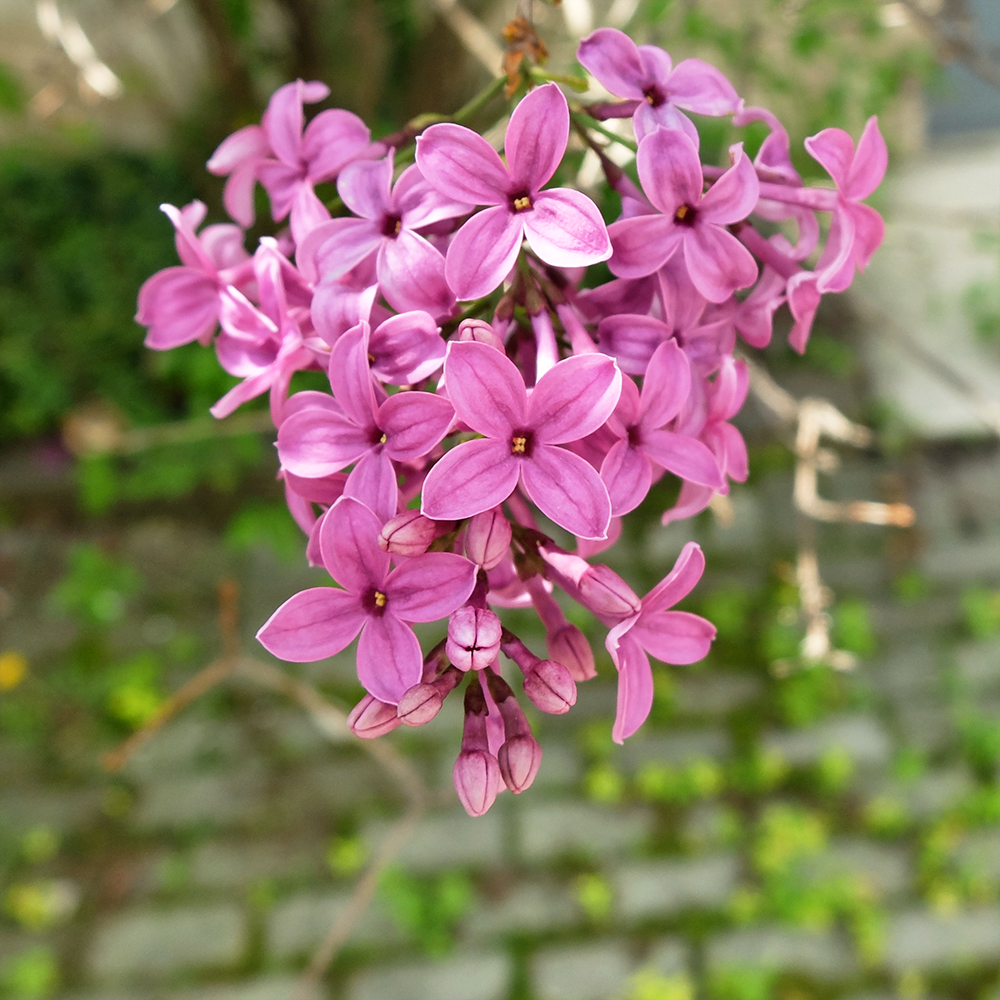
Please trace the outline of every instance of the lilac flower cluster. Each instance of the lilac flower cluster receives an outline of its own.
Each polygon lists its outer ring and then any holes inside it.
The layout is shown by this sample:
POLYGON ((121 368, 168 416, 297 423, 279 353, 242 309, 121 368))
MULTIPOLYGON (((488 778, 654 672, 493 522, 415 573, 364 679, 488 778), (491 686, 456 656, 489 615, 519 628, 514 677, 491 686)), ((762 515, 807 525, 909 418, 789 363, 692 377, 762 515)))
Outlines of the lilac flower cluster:
POLYGON ((666 52, 602 28, 580 43, 579 60, 620 102, 587 107, 590 118, 632 117, 641 189, 605 158, 608 179, 622 197, 622 216, 607 227, 593 201, 576 189, 546 187, 564 160, 572 124, 568 101, 554 82, 530 90, 509 115, 503 157, 478 133, 453 123, 432 124, 415 145, 372 142, 365 123, 345 110, 322 111, 305 126, 303 106, 328 96, 323 84, 298 81, 276 91, 261 121, 226 138, 209 162, 209 171, 227 178, 223 201, 235 223, 202 228, 204 204, 164 208, 174 225, 181 264, 153 275, 140 290, 138 314, 152 349, 213 342, 222 367, 241 381, 211 408, 218 418, 267 391, 288 505, 308 537, 307 556, 338 584, 296 593, 262 627, 257 638, 273 654, 295 663, 331 657, 358 638, 356 671, 367 693, 349 717, 354 733, 366 738, 429 721, 465 676, 465 727, 453 779, 467 812, 482 815, 504 786, 518 794, 533 782, 542 754, 501 666, 501 654, 521 672, 524 695, 542 712, 565 713, 576 701, 576 685, 596 675, 593 652, 554 594, 579 603, 607 629, 606 646, 620 677, 614 739, 620 743, 645 721, 653 699, 651 657, 674 665, 704 658, 716 631, 698 615, 670 609, 693 589, 705 568, 701 550, 689 543, 668 575, 643 598, 595 556, 615 542, 622 520, 666 474, 682 485, 663 523, 693 515, 747 476, 747 448, 732 422, 748 391, 747 368, 733 356, 737 335, 756 348, 770 341, 774 312, 786 302, 794 319, 790 342, 802 351, 821 294, 845 289, 882 240, 882 219, 862 202, 883 178, 887 152, 873 118, 856 148, 847 133, 830 128, 807 140, 806 149, 828 171, 835 187, 805 187, 790 160, 788 134, 767 110, 745 106, 720 71, 695 59, 673 66, 666 52), (737 143, 725 170, 701 165, 697 131, 685 111, 766 124, 770 132, 752 163, 737 143), (548 657, 540 658, 502 624, 497 609, 533 606, 545 630, 548 657), (243 231, 254 223, 255 184, 267 191, 274 221, 289 224, 247 255, 243 231), (294 373, 310 369, 328 372, 330 392, 289 391, 294 373), (411 625, 446 621, 444 638, 425 655, 411 625), (571 551, 540 531, 536 510, 577 539, 571 551), (587 268, 604 260, 615 278, 588 288, 587 268), (339 200, 317 196, 316 186, 335 181, 339 200), (831 218, 822 250, 817 212, 831 218))

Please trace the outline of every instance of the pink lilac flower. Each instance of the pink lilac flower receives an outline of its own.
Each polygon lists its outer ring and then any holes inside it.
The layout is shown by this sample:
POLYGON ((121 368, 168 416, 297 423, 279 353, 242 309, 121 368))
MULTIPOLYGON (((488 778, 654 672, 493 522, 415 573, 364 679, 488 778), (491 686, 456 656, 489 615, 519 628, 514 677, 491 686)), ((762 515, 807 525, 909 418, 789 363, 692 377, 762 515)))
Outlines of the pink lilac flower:
POLYGON ((254 190, 257 179, 257 169, 272 153, 265 129, 258 125, 251 125, 240 129, 223 140, 206 165, 209 172, 217 176, 228 176, 223 191, 223 203, 229 215, 245 228, 250 228, 255 221, 254 190))
POLYGON ((329 212, 314 192, 314 184, 333 180, 348 163, 360 159, 370 159, 383 154, 384 146, 371 142, 369 129, 360 118, 344 110, 336 109, 321 112, 304 128, 303 104, 324 100, 330 92, 324 83, 297 81, 280 88, 274 93, 262 118, 262 126, 273 155, 257 163, 256 174, 270 196, 274 221, 278 221, 290 215, 291 232, 297 244, 309 231, 330 218, 329 212))
POLYGON ((660 214, 638 216, 613 223, 609 230, 615 251, 609 263, 612 272, 625 278, 638 278, 657 270, 681 249, 692 282, 700 294, 710 302, 724 302, 735 290, 752 285, 757 276, 757 264, 746 249, 725 227, 746 218, 757 202, 759 186, 754 169, 739 144, 729 150, 734 163, 702 197, 703 177, 696 147, 682 132, 660 129, 646 137, 639 146, 637 165, 643 189, 660 214))
POLYGON ((613 360, 601 354, 580 355, 559 362, 538 381, 529 398, 520 372, 503 353, 487 345, 472 341, 449 344, 445 368, 448 395, 460 420, 484 438, 465 442, 445 454, 429 473, 423 488, 422 512, 431 519, 456 520, 491 509, 506 500, 521 481, 528 496, 553 522, 581 537, 599 538, 606 536, 612 513, 607 491, 593 467, 578 456, 557 446, 580 439, 600 427, 612 413, 621 391, 621 374, 613 360))
POLYGON ((506 166, 487 141, 467 128, 449 123, 432 125, 418 139, 416 163, 427 180, 447 196, 490 207, 472 217, 454 236, 446 260, 446 277, 459 300, 482 297, 497 287, 511 270, 524 237, 540 259, 556 267, 580 267, 609 258, 611 250, 605 225, 595 204, 580 192, 565 188, 540 190, 555 173, 567 146, 570 120, 567 100, 555 84, 547 84, 529 93, 512 113, 505 137, 506 166))
POLYGON ((221 302, 220 295, 228 285, 243 285, 253 278, 251 259, 243 247, 243 231, 231 224, 209 225, 198 235, 196 231, 208 209, 199 200, 179 209, 165 203, 161 208, 176 228, 175 243, 182 265, 163 269, 145 281, 139 292, 136 322, 149 327, 145 343, 148 348, 165 350, 198 340, 207 345, 217 326, 221 302))
POLYGON ((406 169, 392 186, 393 158, 391 154, 378 162, 355 162, 343 168, 338 179, 338 191, 347 208, 359 218, 334 219, 320 226, 310 238, 318 242, 317 263, 321 279, 339 278, 370 255, 375 255, 379 287, 388 302, 399 311, 424 310, 435 316, 447 315, 453 309, 455 298, 445 278, 445 259, 442 253, 416 231, 438 222, 472 212, 473 206, 446 196, 426 182, 415 165, 406 169))
POLYGON ((659 345, 649 362, 640 393, 631 379, 624 379, 619 403, 608 422, 609 428, 619 438, 607 454, 601 467, 601 477, 607 486, 614 516, 627 513, 639 505, 645 497, 652 481, 653 462, 683 479, 713 489, 722 489, 724 482, 714 456, 705 444, 695 438, 664 429, 679 412, 687 400, 691 385, 691 365, 679 346, 672 340, 659 345))
POLYGON ((639 612, 614 625, 607 636, 606 646, 619 673, 617 712, 612 734, 615 742, 621 743, 638 729, 648 716, 653 701, 653 677, 648 655, 669 664, 687 664, 697 662, 707 654, 716 633, 714 626, 704 618, 690 613, 668 610, 691 591, 703 574, 705 559, 697 543, 689 542, 682 551, 672 571, 642 599, 639 612))
POLYGON ((344 589, 321 587, 301 591, 284 603, 258 632, 257 638, 272 654, 290 662, 309 662, 338 654, 361 632, 357 656, 358 680, 376 700, 393 706, 422 678, 423 660, 418 641, 408 623, 438 621, 466 602, 475 584, 476 568, 467 558, 451 553, 429 553, 408 559, 390 571, 390 557, 377 544, 381 525, 375 514, 354 498, 344 497, 337 501, 323 520, 319 538, 324 568, 344 589))
POLYGON ((378 401, 369 369, 367 355, 367 324, 362 323, 339 339, 331 352, 329 370, 334 406, 304 407, 282 421, 278 435, 278 450, 282 466, 297 476, 320 479, 371 456, 394 477, 390 460, 411 461, 422 457, 441 441, 454 419, 453 406, 447 399, 431 393, 408 391, 378 401))
POLYGON ((673 68, 669 54, 654 45, 637 46, 624 32, 611 28, 600 28, 581 41, 577 55, 581 64, 611 93, 636 102, 633 120, 636 136, 640 140, 660 127, 683 131, 697 148, 699 140, 695 125, 678 109, 683 109, 704 115, 717 116, 735 113, 739 105, 739 97, 729 82, 718 69, 698 59, 686 59, 673 68))

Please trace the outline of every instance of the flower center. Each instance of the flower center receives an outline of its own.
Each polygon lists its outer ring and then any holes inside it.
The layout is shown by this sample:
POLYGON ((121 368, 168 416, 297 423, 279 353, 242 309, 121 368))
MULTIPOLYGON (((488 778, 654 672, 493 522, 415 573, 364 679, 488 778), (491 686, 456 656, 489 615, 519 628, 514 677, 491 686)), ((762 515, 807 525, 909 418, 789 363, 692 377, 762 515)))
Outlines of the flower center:
POLYGON ((632 425, 627 430, 627 438, 628 442, 631 447, 639 447, 642 442, 641 434, 638 425, 632 425))
POLYGON ((666 97, 656 84, 652 84, 643 91, 645 98, 649 105, 655 108, 660 106, 666 102, 666 97))
POLYGON ((683 204, 677 208, 674 217, 675 223, 688 227, 693 227, 695 223, 697 212, 695 208, 688 204, 683 204))
POLYGON ((380 618, 385 612, 387 604, 387 594, 377 589, 372 588, 363 600, 362 605, 367 613, 380 618))
POLYGON ((376 590, 374 593, 373 598, 375 606, 379 608, 385 608, 387 597, 383 592, 376 590))
POLYGON ((387 214, 382 221, 381 232, 383 236, 391 238, 398 236, 401 231, 401 217, 387 214))
POLYGON ((511 196, 511 207, 514 212, 522 212, 530 210, 533 206, 530 196, 527 192, 518 193, 511 196))
POLYGON ((514 431, 511 440, 511 454, 516 456, 529 457, 532 449, 532 435, 530 431, 526 430, 514 431))

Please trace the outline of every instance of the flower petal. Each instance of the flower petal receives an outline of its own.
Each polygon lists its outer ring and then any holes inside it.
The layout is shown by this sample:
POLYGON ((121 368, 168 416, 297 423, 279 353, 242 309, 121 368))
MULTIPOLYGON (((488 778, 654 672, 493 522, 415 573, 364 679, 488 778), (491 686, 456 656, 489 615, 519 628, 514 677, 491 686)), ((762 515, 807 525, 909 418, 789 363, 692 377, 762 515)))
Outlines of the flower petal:
POLYGON ((709 448, 697 438, 664 430, 651 430, 643 434, 642 447, 652 460, 684 480, 718 490, 724 487, 725 481, 714 456, 709 448))
POLYGON ((451 312, 455 303, 455 296, 446 279, 446 264, 444 255, 424 238, 404 228, 394 239, 383 239, 377 259, 377 271, 380 289, 390 305, 401 312, 423 310, 434 316, 445 316, 451 312))
POLYGON ((694 542, 687 542, 669 574, 642 599, 643 613, 654 614, 672 607, 688 595, 701 578, 705 567, 705 557, 699 545, 694 542))
POLYGON ((509 451, 509 439, 514 431, 528 427, 528 399, 522 376, 514 364, 500 351, 486 344, 474 341, 459 342, 452 340, 448 345, 445 363, 445 376, 448 395, 459 418, 477 433, 504 441, 509 451))
POLYGON ((599 475, 588 462, 569 451, 550 445, 536 443, 531 457, 522 461, 521 471, 525 490, 531 499, 552 521, 579 537, 597 539, 606 537, 611 517, 611 505, 607 490, 599 475))
POLYGON ((613 741, 620 744, 644 723, 652 707, 654 688, 651 666, 645 652, 628 631, 619 638, 612 639, 614 628, 607 638, 609 652, 614 642, 615 649, 612 654, 619 671, 616 716, 612 733, 613 741))
POLYGON ((419 683, 422 675, 422 656, 419 643, 411 628, 392 614, 387 613, 379 617, 369 617, 358 644, 357 669, 359 680, 366 690, 378 700, 388 704, 397 704, 408 689, 419 683))
POLYGON ((747 287, 753 284, 758 275, 757 265, 752 255, 735 236, 719 226, 712 224, 696 224, 685 236, 683 242, 685 259, 691 279, 699 293, 711 302, 722 303, 738 289, 747 287))
POLYGON ((669 260, 682 241, 682 231, 669 216, 661 215, 644 215, 616 221, 607 229, 614 249, 608 265, 614 275, 625 278, 639 278, 654 272, 669 260))
POLYGON ((651 430, 662 427, 678 414, 690 395, 692 378, 690 361, 676 341, 672 339, 661 344, 653 354, 647 367, 640 399, 640 418, 643 427, 651 430))
POLYGON ((361 322, 336 340, 331 353, 328 371, 331 385, 335 397, 347 416, 361 428, 375 429, 375 396, 367 356, 367 343, 369 328, 367 322, 361 322))
POLYGON ((388 597, 387 606, 392 614, 408 622, 430 622, 442 619, 458 608, 469 598, 475 585, 477 566, 465 557, 452 553, 437 552, 416 556, 404 561, 390 573, 385 582, 388 597))
POLYGON ((868 121, 861 137, 842 192, 845 197, 855 201, 861 200, 871 195, 883 180, 888 162, 888 154, 885 142, 878 127, 877 116, 872 116, 868 121))
POLYGON ((670 74, 667 84, 670 101, 678 106, 702 115, 720 116, 735 113, 740 103, 738 95, 730 82, 716 67, 699 59, 689 58, 679 63, 670 74))
POLYGON ((508 498, 516 487, 522 461, 512 457, 509 442, 481 439, 462 443, 444 455, 431 470, 424 481, 421 512, 433 520, 456 520, 482 512, 498 505, 508 498))
POLYGON ((278 451, 282 467, 296 475, 308 478, 321 478, 337 472, 363 457, 373 446, 366 428, 360 428, 348 418, 331 410, 311 407, 290 414, 282 421, 278 434, 278 451))
POLYGON ((428 453, 441 441, 453 422, 455 413, 452 403, 446 398, 429 392, 410 391, 396 393, 384 402, 378 412, 378 422, 386 436, 385 451, 390 458, 399 461, 413 461, 428 453))
POLYGON ((320 587, 305 590, 295 595, 280 606, 257 633, 257 639, 269 652, 281 659, 292 662, 310 662, 332 656, 344 649, 355 638, 365 621, 366 616, 356 596, 345 591, 329 587, 320 587))
POLYGON ((650 615, 642 614, 631 633, 649 654, 665 663, 674 664, 688 664, 697 662, 706 656, 716 635, 716 629, 709 621, 697 615, 675 611, 665 611, 650 615))
POLYGON ((390 191, 393 169, 392 156, 378 161, 356 161, 343 168, 337 180, 337 190, 343 202, 353 214, 378 223, 384 214, 389 213, 390 201, 390 191))
POLYGON ((703 176, 697 149, 687 136, 675 130, 658 129, 645 137, 639 145, 636 163, 643 190, 650 202, 661 212, 672 219, 677 209, 683 205, 698 206, 702 196, 703 176))
POLYGON ((600 472, 602 480, 605 484, 611 501, 613 517, 627 513, 637 507, 647 495, 652 479, 652 468, 649 459, 640 448, 632 447, 626 438, 621 438, 608 452, 602 464, 600 472))
POLYGON ((381 524, 372 510, 354 498, 345 495, 335 503, 326 516, 320 529, 319 544, 324 566, 334 579, 361 599, 372 588, 381 589, 389 571, 390 557, 378 545, 381 524))
POLYGON ((578 60, 609 92, 619 97, 634 99, 644 99, 642 85, 647 73, 637 47, 632 39, 623 32, 613 28, 599 28, 581 41, 577 53, 578 60))
POLYGON ((567 100, 556 83, 549 83, 533 89, 521 100, 511 115, 505 137, 505 152, 509 169, 511 189, 518 192, 535 193, 550 180, 562 159, 567 145, 570 121, 567 100))
POLYGON ((727 225, 744 220, 753 210, 757 203, 759 195, 759 184, 754 167, 739 143, 730 148, 730 155, 735 157, 733 164, 706 192, 698 209, 698 222, 727 225))
POLYGON ((344 495, 356 499, 372 510, 379 522, 383 524, 397 514, 399 503, 399 492, 396 472, 392 462, 382 449, 376 449, 369 452, 357 463, 347 478, 344 488, 344 495))
POLYGON ((529 397, 527 408, 528 426, 534 430, 536 443, 561 444, 581 439, 601 427, 614 411, 621 392, 622 376, 614 360, 604 354, 592 353, 568 358, 555 365, 541 378, 529 397))
POLYGON ((533 208, 520 216, 530 246, 542 261, 558 267, 580 267, 608 259, 612 252, 611 240, 597 206, 586 195, 572 189, 558 188, 538 193, 533 199, 533 208))
POLYGON ((417 138, 416 162, 426 180, 448 197, 455 198, 476 205, 492 205, 505 204, 510 183, 509 174, 499 155, 485 139, 468 128, 452 123, 433 124, 417 138))
POLYGON ((458 300, 470 300, 487 295, 499 286, 507 276, 516 261, 523 234, 522 216, 513 214, 505 204, 486 209, 471 217, 455 235, 448 249, 445 274, 448 282, 458 300))

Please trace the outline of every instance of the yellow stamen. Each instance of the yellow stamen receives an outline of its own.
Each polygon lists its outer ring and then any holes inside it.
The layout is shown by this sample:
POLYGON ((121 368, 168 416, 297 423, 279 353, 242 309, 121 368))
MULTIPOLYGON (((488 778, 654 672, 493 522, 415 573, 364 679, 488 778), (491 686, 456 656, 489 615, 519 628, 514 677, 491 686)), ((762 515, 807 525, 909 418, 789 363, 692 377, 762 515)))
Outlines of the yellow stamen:
POLYGON ((374 594, 374 602, 377 607, 384 608, 386 604, 387 598, 386 594, 376 590, 374 594))
POLYGON ((676 210, 675 217, 675 221, 683 221, 687 216, 690 208, 686 205, 682 205, 676 210))
POLYGON ((387 436, 384 432, 380 438, 380 444, 385 444, 387 440, 387 436))
POLYGON ((511 452, 513 454, 526 454, 526 449, 527 441, 526 437, 519 436, 512 439, 511 452))
POLYGON ((513 206, 516 211, 523 211, 532 207, 532 203, 530 197, 526 196, 522 196, 514 199, 513 206))
POLYGON ((394 235, 398 235, 401 231, 401 220, 396 220, 394 228, 394 235))

